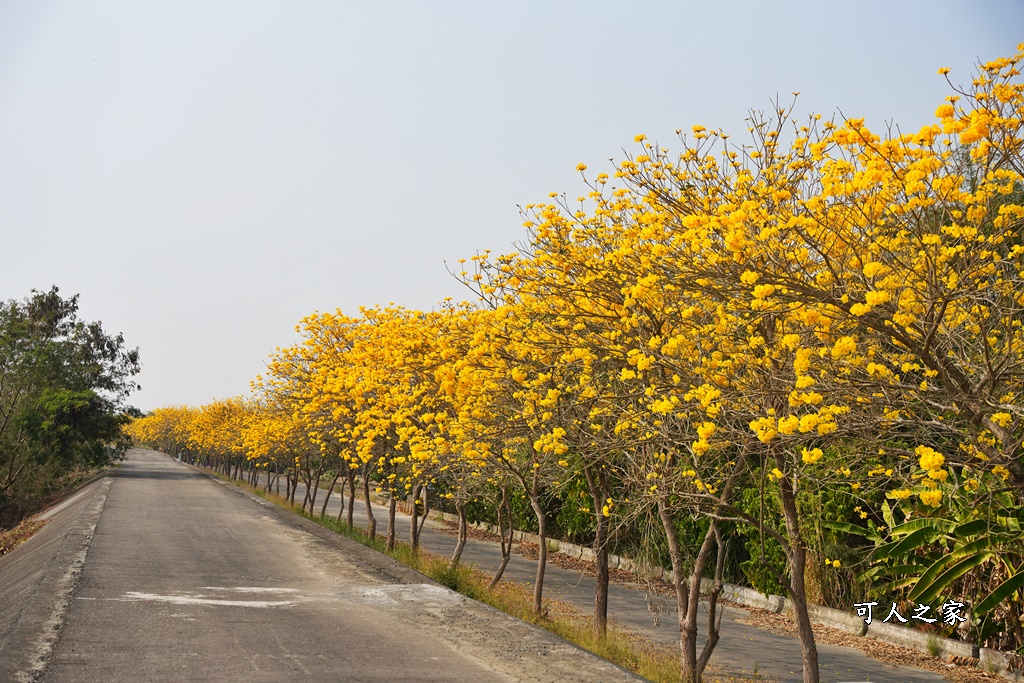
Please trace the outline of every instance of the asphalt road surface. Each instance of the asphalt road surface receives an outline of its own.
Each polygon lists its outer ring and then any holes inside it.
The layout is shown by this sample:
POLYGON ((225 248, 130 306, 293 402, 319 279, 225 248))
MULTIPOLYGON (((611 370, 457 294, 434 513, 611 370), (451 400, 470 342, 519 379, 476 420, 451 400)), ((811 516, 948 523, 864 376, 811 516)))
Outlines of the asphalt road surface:
MULTIPOLYGON (((637 678, 536 628, 437 586, 421 575, 260 499, 224 486, 162 454, 135 449, 112 477, 87 550, 56 626, 57 638, 44 638, 40 680, 50 683, 81 681, 516 681, 629 681, 637 678)), ((19 679, 39 677, 21 672, 19 679)))

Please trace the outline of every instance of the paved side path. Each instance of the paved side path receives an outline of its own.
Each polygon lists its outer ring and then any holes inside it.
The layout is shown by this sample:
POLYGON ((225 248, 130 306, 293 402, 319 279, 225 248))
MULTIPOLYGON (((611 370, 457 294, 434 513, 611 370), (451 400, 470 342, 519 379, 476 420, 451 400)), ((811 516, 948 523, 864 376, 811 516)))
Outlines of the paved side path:
MULTIPOLYGON (((799 643, 795 638, 780 635, 738 622, 749 615, 743 608, 727 607, 721 629, 721 637, 711 662, 723 674, 752 674, 756 672, 785 682, 803 680, 799 643)), ((822 683, 857 682, 944 683, 946 679, 935 673, 911 667, 896 667, 874 660, 855 648, 818 644, 822 683)), ((656 627, 644 587, 611 585, 609 593, 609 616, 611 620, 629 628, 651 641, 679 644, 679 631, 674 599, 658 596, 654 598, 655 608, 662 610, 656 627)), ((566 570, 549 563, 545 574, 545 597, 571 604, 588 615, 593 611, 595 580, 578 572, 566 570)), ((497 543, 468 539, 461 561, 492 574, 500 563, 500 549, 497 543)), ((424 548, 439 555, 451 556, 457 539, 441 531, 442 524, 430 518, 423 529, 421 540, 424 548)), ((535 562, 514 553, 503 577, 532 587, 536 566, 535 562)), ((408 542, 410 517, 398 513, 396 523, 398 540, 408 542)), ((378 534, 387 529, 387 507, 373 505, 378 534)), ((367 529, 364 501, 356 499, 354 523, 367 529)), ((335 492, 328 503, 328 513, 337 516, 340 502, 335 492)), ((306 490, 301 484, 295 500, 301 501, 306 490)), ((326 494, 322 489, 318 494, 317 512, 326 494)), ((700 628, 704 629, 707 618, 701 617, 700 628)))
MULTIPOLYGON (((90 493, 86 498, 101 509, 84 560, 59 631, 47 623, 49 643, 57 637, 41 680, 47 683, 79 681, 335 681, 635 681, 634 676, 539 629, 438 586, 416 572, 257 497, 224 485, 157 452, 135 450, 110 478, 105 503, 90 493)), ((8 579, 9 558, 38 551, 32 540, 0 560, 0 586, 8 579)), ((21 660, 22 648, 13 643, 0 657, 21 660)), ((30 680, 31 674, 21 669, 5 680, 30 680)))

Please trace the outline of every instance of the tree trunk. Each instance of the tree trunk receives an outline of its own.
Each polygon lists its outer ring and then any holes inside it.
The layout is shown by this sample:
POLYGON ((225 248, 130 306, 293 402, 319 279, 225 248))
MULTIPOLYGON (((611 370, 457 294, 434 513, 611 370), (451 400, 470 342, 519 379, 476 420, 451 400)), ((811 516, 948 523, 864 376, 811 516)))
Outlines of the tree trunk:
MULTIPOLYGON (((674 522, 663 497, 658 502, 658 510, 668 544, 673 571, 673 581, 675 590, 680 631, 680 648, 681 680, 685 683, 702 683, 704 670, 718 640, 720 619, 715 623, 718 590, 713 592, 709 605, 709 625, 706 643, 699 658, 697 654, 698 619, 701 584, 706 563, 719 537, 717 530, 717 520, 712 518, 689 575, 683 579, 683 556, 674 522)), ((716 575, 721 568, 716 564, 716 575)))
POLYGON ((423 510, 417 533, 417 539, 418 541, 423 528, 429 516, 430 509, 429 500, 429 491, 426 485, 421 487, 421 498, 423 505, 423 510))
MULTIPOLYGON (((671 559, 680 630, 680 646, 681 680, 685 683, 701 683, 704 671, 719 640, 721 615, 718 611, 718 597, 722 589, 722 577, 724 570, 724 556, 718 520, 725 510, 734 488, 746 466, 746 452, 738 459, 715 504, 714 515, 709 517, 709 525, 689 575, 685 581, 683 577, 683 556, 673 518, 668 508, 668 496, 661 496, 657 504, 671 559), (698 632, 697 623, 702 580, 711 551, 718 545, 714 584, 708 599, 708 620, 707 639, 698 658, 696 647, 698 632)), ((668 463, 674 466, 674 459, 668 463)))
MULTIPOLYGON (((346 482, 343 482, 339 489, 339 511, 336 520, 339 524, 344 516, 346 510, 346 506, 345 491, 346 482)), ((351 501, 351 497, 349 500, 351 501)))
POLYGON ((418 523, 420 514, 419 491, 421 487, 417 485, 412 488, 412 513, 410 528, 410 545, 414 553, 418 551, 419 545, 418 523))
MULTIPOLYGON (((806 548, 802 538, 796 501, 796 494, 789 476, 785 476, 779 481, 781 501, 787 528, 788 546, 785 548, 790 570, 789 592, 793 607, 794 619, 801 646, 803 665, 803 683, 819 683, 819 665, 816 644, 807 607, 805 579, 806 561, 806 548)), ((777 466, 781 469, 785 464, 782 455, 776 455, 777 466)))
POLYGON ((698 670, 704 672, 719 638, 722 614, 719 614, 716 623, 716 613, 718 609, 718 600, 723 588, 723 580, 726 552, 726 548, 722 538, 720 527, 715 523, 715 540, 717 547, 716 565, 713 585, 708 597, 708 637, 697 663, 698 670))
POLYGON ((538 523, 538 533, 539 541, 538 556, 533 597, 533 604, 534 614, 539 617, 543 615, 542 597, 547 555, 547 521, 545 513, 536 494, 530 494, 530 502, 538 523))
POLYGON ((394 550, 396 531, 395 527, 396 521, 397 501, 394 490, 389 500, 388 517, 388 524, 386 546, 386 551, 394 550))
POLYGON ((459 564, 463 550, 466 544, 468 535, 467 522, 467 518, 465 506, 465 502, 460 499, 456 502, 456 508, 459 519, 458 537, 457 544, 452 557, 448 568, 453 569, 459 564))
POLYGON ((376 521, 373 514, 370 496, 370 480, 367 471, 362 478, 363 490, 365 502, 366 514, 369 526, 368 531, 369 538, 372 540, 376 538, 376 521))
POLYGON ((658 499, 657 508, 667 542, 673 575, 673 586, 675 594, 681 641, 680 648, 681 680, 685 683, 701 683, 701 673, 696 671, 696 643, 692 644, 687 640, 695 635, 695 630, 686 630, 689 602, 689 584, 683 580, 683 556, 674 522, 667 506, 667 499, 663 496, 658 499))
POLYGON ((311 477, 309 476, 309 472, 305 472, 303 477, 304 487, 304 496, 302 504, 302 513, 306 511, 307 506, 312 507, 311 496, 311 477))
POLYGON ((509 561, 511 556, 512 542, 512 528, 511 515, 508 509, 507 487, 503 485, 501 490, 502 497, 497 509, 497 518, 500 537, 502 560, 489 585, 489 588, 493 589, 501 579, 509 561), (508 519, 508 526, 507 543, 506 537, 504 519, 508 519))
POLYGON ((330 498, 333 492, 338 480, 340 476, 340 472, 336 472, 328 489, 326 495, 321 508, 320 517, 325 517, 328 504, 330 498))
POLYGON ((313 514, 316 501, 319 491, 321 480, 327 461, 324 457, 321 457, 313 480, 312 492, 309 499, 309 513, 311 517, 313 514))
POLYGON ((351 470, 346 470, 346 478, 338 488, 339 498, 339 511, 336 520, 339 524, 340 523, 344 515, 346 508, 345 486, 350 482, 348 476, 351 470))
POLYGON ((608 521, 603 512, 604 501, 609 497, 607 489, 607 480, 603 471, 599 471, 596 476, 589 466, 584 466, 584 472, 595 510, 596 518, 595 538, 593 546, 596 558, 595 602, 594 619, 595 636, 603 640, 607 634, 607 620, 609 577, 608 534, 608 521))
POLYGON ((349 495, 347 507, 347 512, 346 517, 347 525, 351 530, 354 525, 354 514, 355 492, 355 475, 353 470, 349 469, 347 476, 349 495))

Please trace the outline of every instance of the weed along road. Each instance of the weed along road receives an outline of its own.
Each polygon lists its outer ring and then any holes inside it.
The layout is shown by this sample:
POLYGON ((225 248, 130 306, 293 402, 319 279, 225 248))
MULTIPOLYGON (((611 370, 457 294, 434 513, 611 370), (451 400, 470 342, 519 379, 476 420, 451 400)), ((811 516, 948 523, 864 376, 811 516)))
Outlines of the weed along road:
MULTIPOLYGON (((639 679, 542 631, 437 586, 423 576, 249 494, 234 491, 161 454, 135 449, 112 477, 89 547, 54 640, 38 639, 44 651, 37 653, 44 682, 97 681, 277 681, 288 680, 347 681, 634 681, 639 679)), ((26 653, 0 652, 0 656, 16 658, 26 653)), ((15 679, 29 680, 30 675, 20 671, 15 679)), ((0 584, 4 579, 4 564, 0 563, 0 584)))

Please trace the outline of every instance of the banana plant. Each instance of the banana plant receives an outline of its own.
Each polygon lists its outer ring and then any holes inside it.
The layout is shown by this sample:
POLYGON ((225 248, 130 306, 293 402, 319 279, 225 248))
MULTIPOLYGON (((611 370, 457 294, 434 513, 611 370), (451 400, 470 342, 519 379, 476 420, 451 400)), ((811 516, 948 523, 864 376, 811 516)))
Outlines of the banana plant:
POLYGON ((1024 508, 1008 493, 989 493, 983 505, 956 495, 940 509, 921 505, 905 510, 883 503, 881 511, 886 527, 871 524, 866 528, 846 523, 829 522, 831 528, 865 537, 876 544, 865 577, 877 582, 876 593, 887 598, 902 595, 906 601, 932 606, 941 596, 966 598, 971 617, 972 638, 988 642, 1001 633, 1015 635, 1010 639, 1021 646, 1020 619, 1024 589, 1024 508))

